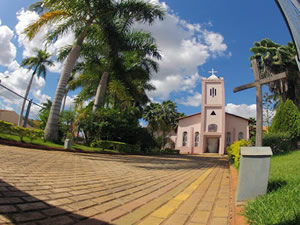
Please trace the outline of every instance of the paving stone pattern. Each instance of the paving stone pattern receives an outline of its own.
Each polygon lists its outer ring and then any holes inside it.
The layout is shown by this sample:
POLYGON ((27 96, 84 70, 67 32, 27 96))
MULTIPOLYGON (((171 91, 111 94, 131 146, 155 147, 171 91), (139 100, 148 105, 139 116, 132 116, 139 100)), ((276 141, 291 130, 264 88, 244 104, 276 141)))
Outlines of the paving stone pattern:
POLYGON ((214 155, 190 156, 145 156, 92 154, 36 150, 0 145, 0 225, 18 224, 27 225, 95 225, 108 224, 127 225, 131 224, 150 225, 194 225, 198 224, 219 225, 229 225, 231 213, 229 172, 227 158, 214 155))

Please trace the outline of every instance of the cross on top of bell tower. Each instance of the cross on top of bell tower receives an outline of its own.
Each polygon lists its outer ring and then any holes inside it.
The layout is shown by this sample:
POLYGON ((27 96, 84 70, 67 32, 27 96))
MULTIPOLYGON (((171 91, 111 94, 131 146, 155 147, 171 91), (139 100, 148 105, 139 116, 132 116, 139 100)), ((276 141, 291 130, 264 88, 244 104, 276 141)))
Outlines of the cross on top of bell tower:
POLYGON ((211 76, 207 79, 218 79, 218 77, 214 74, 218 72, 219 71, 215 71, 212 67, 212 70, 207 72, 211 73, 211 76))
POLYGON ((207 72, 211 73, 211 75, 216 75, 213 73, 217 73, 219 71, 215 71, 212 67, 212 70, 207 72))

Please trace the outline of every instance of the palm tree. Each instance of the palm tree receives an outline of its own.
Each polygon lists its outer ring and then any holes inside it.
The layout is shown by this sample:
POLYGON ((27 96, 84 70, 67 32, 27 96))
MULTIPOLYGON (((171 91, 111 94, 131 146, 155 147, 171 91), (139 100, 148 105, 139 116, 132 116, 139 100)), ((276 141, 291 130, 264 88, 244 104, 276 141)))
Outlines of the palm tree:
POLYGON ((178 118, 183 116, 183 114, 182 113, 178 113, 177 110, 176 103, 173 102, 169 100, 161 103, 162 104, 156 103, 152 103, 150 104, 145 108, 143 117, 147 122, 148 120, 148 127, 151 131, 152 136, 154 136, 155 131, 156 132, 155 136, 161 136, 162 140, 162 146, 160 147, 164 148, 168 140, 166 138, 168 134, 172 129, 175 130, 177 126, 177 120, 178 118))
POLYGON ((262 78, 266 77, 271 76, 278 73, 285 72, 287 73, 287 79, 285 87, 281 81, 276 81, 268 84, 271 92, 276 93, 280 95, 283 101, 289 98, 293 101, 300 111, 300 73, 295 59, 296 51, 295 45, 293 43, 289 43, 286 45, 281 45, 274 42, 268 39, 264 39, 254 43, 254 46, 250 50, 255 54, 250 57, 251 60, 255 58, 258 62, 262 78))
MULTIPOLYGON (((156 45, 152 42, 155 41, 146 33, 144 36, 146 40, 144 41, 149 47, 144 48, 145 44, 141 47, 132 45, 123 49, 119 48, 120 54, 115 58, 115 62, 111 68, 110 76, 104 73, 107 67, 107 57, 103 56, 108 54, 105 51, 106 47, 101 43, 95 43, 89 39, 83 44, 81 54, 82 62, 76 64, 73 73, 81 74, 67 84, 74 90, 79 87, 82 88, 77 98, 77 102, 84 100, 89 100, 95 96, 97 91, 102 91, 101 97, 100 97, 102 105, 108 101, 106 90, 107 84, 112 82, 116 85, 114 82, 121 82, 127 89, 129 95, 133 97, 133 105, 141 111, 144 105, 150 101, 146 94, 145 90, 152 90, 155 88, 148 83, 150 80, 152 72, 158 72, 158 63, 148 56, 149 49, 150 47, 153 55, 159 56, 156 45), (141 49, 139 51, 135 50, 139 48, 141 49), (100 83, 102 85, 96 85, 100 83)), ((65 47, 60 53, 58 58, 61 60, 67 56, 70 50, 70 47, 65 47)), ((140 32, 136 35, 141 39, 144 34, 140 32)), ((95 99, 99 99, 99 92, 95 99)), ((133 43, 134 39, 129 41, 133 43)))
POLYGON ((52 104, 51 100, 47 99, 47 102, 43 103, 42 104, 42 108, 39 112, 39 117, 40 123, 39 125, 40 129, 44 129, 46 125, 49 115, 52 104))
POLYGON ((44 78, 46 78, 46 66, 52 66, 53 62, 48 59, 52 56, 45 50, 33 49, 37 56, 25 58, 22 62, 21 65, 23 67, 27 67, 29 71, 30 70, 34 68, 31 78, 27 87, 25 95, 18 122, 18 126, 21 126, 24 110, 28 95, 30 91, 34 76, 37 75, 38 79, 41 75, 44 78))
POLYGON ((98 107, 103 105, 104 101, 105 92, 107 87, 108 77, 113 68, 117 66, 120 59, 120 54, 124 54, 126 52, 135 52, 141 55, 144 60, 146 56, 150 56, 157 59, 161 58, 154 39, 150 33, 133 31, 130 31, 130 24, 115 23, 110 25, 110 29, 105 29, 104 35, 107 40, 107 45, 109 50, 106 56, 108 61, 105 71, 103 73, 97 89, 97 92, 95 98, 93 110, 95 112, 98 107), (115 29, 111 29, 112 26, 115 29))
POLYGON ((102 29, 112 22, 115 18, 119 18, 121 20, 127 19, 127 23, 133 23, 134 21, 151 23, 157 18, 163 18, 164 13, 159 6, 146 2, 135 0, 116 1, 108 0, 104 1, 94 0, 80 0, 76 1, 70 0, 64 0, 63 2, 59 0, 41 0, 39 6, 43 6, 44 12, 39 19, 28 27, 26 29, 27 36, 31 39, 37 34, 41 27, 47 24, 55 23, 59 21, 60 23, 54 30, 50 30, 47 36, 48 41, 54 41, 68 30, 72 30, 74 32, 76 39, 68 56, 65 62, 63 70, 60 77, 50 114, 45 131, 45 140, 58 141, 58 122, 60 109, 67 82, 76 62, 80 55, 81 47, 85 39, 92 30, 90 28, 97 27, 102 29))

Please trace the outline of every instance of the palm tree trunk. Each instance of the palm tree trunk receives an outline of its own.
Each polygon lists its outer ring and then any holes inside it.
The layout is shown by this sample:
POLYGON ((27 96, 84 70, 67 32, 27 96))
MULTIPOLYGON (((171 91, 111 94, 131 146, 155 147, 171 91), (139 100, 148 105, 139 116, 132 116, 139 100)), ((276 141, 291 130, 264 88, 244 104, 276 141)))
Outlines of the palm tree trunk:
POLYGON ((66 101, 67 96, 68 92, 68 91, 67 89, 63 99, 63 105, 61 111, 62 112, 64 112, 66 101))
POLYGON ((36 66, 35 70, 32 75, 29 83, 27 87, 26 93, 25 94, 23 103, 20 114, 18 122, 18 126, 22 126, 22 120, 25 106, 29 92, 30 91, 34 76, 36 72, 37 67, 36 66))
POLYGON ((90 18, 87 22, 85 28, 76 41, 71 50, 65 62, 64 67, 59 80, 55 95, 50 112, 48 120, 46 125, 44 138, 46 141, 50 141, 57 142, 58 140, 58 123, 59 115, 61 107, 62 99, 65 93, 66 88, 72 71, 77 60, 79 58, 82 44, 87 34, 88 30, 93 22, 94 18, 90 18))
POLYGON ((94 102, 93 111, 94 112, 96 112, 97 108, 103 105, 105 93, 107 86, 108 77, 109 73, 108 72, 104 72, 102 75, 101 79, 98 86, 94 102))
POLYGON ((58 123, 59 115, 61 107, 62 99, 65 93, 66 88, 70 75, 75 64, 80 55, 81 45, 81 44, 76 43, 73 47, 67 58, 61 75, 59 80, 54 99, 52 105, 47 123, 45 130, 45 137, 44 135, 45 140, 57 142, 58 140, 58 123))

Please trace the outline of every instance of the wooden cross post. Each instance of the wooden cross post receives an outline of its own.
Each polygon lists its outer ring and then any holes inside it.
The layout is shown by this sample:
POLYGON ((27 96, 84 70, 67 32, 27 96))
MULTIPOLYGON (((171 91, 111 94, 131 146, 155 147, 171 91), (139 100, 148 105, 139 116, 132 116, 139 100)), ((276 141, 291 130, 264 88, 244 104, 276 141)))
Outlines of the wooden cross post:
POLYGON ((272 74, 271 76, 261 79, 260 78, 260 74, 256 59, 253 59, 251 62, 252 69, 254 74, 255 80, 254 82, 250 83, 234 88, 234 93, 251 88, 256 87, 256 146, 262 146, 262 141, 263 125, 263 121, 262 92, 262 85, 265 84, 278 80, 280 80, 286 78, 286 74, 285 72, 274 75, 272 74))

